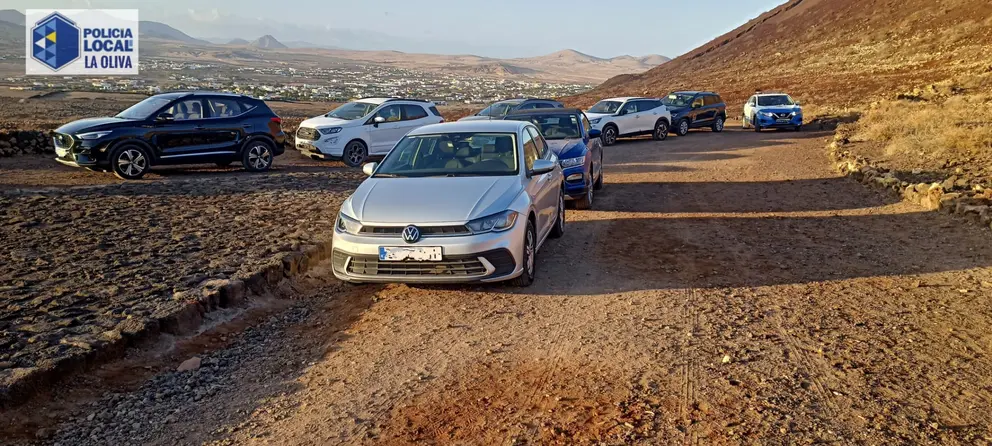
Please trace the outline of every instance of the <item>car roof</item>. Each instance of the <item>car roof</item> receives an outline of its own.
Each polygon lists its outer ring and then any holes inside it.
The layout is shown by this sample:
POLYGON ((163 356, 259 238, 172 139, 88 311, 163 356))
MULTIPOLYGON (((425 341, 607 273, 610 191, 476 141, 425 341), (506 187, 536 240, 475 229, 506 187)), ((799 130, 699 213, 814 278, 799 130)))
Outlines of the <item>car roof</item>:
POLYGON ((519 110, 513 111, 506 115, 506 117, 518 116, 539 115, 562 114, 560 115, 583 114, 585 113, 579 109, 571 108, 549 108, 544 109, 535 109, 519 110))
POLYGON ((424 104, 429 104, 433 105, 433 102, 431 101, 420 99, 403 98, 391 97, 378 97, 374 98, 362 98, 356 99, 351 102, 360 102, 369 103, 373 104, 380 105, 387 102, 410 102, 424 104))
POLYGON ((421 127, 410 132, 409 135, 418 135, 444 133, 497 132, 510 133, 514 133, 531 124, 525 121, 487 120, 481 121, 461 121, 429 125, 421 127))
POLYGON ((650 99, 652 98, 640 97, 617 97, 615 98, 603 99, 604 101, 608 101, 625 102, 631 100, 650 99))
POLYGON ((709 91, 675 91, 669 94, 690 94, 694 95, 699 94, 707 94, 719 96, 717 93, 709 91))
POLYGON ((252 99, 249 97, 241 94, 224 92, 220 92, 197 90, 195 91, 183 91, 171 92, 155 95, 157 97, 163 97, 169 99, 175 99, 183 97, 200 96, 209 96, 232 97, 252 99))
POLYGON ((769 96, 788 96, 790 95, 786 93, 776 92, 770 92, 766 93, 758 93, 754 95, 760 97, 769 96))

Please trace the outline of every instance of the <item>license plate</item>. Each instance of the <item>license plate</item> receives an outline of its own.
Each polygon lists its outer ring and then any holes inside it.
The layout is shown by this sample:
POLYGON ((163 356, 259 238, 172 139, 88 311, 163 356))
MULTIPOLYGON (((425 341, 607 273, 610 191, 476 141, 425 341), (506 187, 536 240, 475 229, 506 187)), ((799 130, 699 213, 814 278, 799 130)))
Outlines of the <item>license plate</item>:
POLYGON ((442 261, 442 247, 379 247, 379 261, 442 261))
POLYGON ((792 122, 788 119, 778 119, 777 122, 780 123, 787 123, 792 122))
POLYGON ((60 158, 65 158, 68 153, 68 149, 62 148, 56 148, 55 151, 56 155, 60 158))

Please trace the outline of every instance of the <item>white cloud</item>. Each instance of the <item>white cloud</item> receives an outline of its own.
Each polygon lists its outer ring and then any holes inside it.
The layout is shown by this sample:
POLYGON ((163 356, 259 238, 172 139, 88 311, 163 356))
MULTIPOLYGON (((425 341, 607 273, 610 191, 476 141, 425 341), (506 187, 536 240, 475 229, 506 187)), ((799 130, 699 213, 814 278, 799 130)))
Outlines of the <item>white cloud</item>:
POLYGON ((213 22, 219 20, 221 16, 217 8, 208 10, 204 10, 188 9, 188 14, 191 19, 195 21, 202 22, 213 22))

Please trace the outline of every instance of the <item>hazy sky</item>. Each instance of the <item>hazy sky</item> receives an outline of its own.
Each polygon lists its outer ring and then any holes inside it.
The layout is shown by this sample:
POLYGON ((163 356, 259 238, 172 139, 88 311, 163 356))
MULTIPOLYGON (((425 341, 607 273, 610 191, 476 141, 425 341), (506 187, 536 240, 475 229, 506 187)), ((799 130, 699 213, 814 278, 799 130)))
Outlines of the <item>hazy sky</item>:
POLYGON ((162 21, 198 38, 257 38, 245 24, 264 23, 265 27, 257 27, 259 35, 270 32, 279 40, 303 40, 321 44, 346 46, 357 49, 386 49, 453 54, 469 53, 497 57, 522 57, 540 55, 567 48, 601 57, 658 54, 674 57, 694 48, 764 12, 784 2, 780 0, 695 0, 690 2, 665 0, 508 0, 488 1, 466 0, 213 0, 2 0, 0 9, 53 8, 138 8, 142 20, 162 21), (349 38, 332 39, 330 32, 350 29, 349 38), (363 45, 363 35, 369 38, 363 45))

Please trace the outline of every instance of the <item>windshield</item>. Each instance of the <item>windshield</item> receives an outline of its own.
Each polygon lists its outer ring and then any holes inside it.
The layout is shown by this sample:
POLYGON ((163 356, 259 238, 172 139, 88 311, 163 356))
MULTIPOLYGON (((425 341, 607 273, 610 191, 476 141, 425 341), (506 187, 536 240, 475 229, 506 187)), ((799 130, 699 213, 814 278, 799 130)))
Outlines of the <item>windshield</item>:
POLYGON ((616 113, 622 104, 622 102, 614 101, 608 101, 604 100, 599 102, 587 111, 590 113, 609 114, 616 113))
POLYGON ((531 122, 537 126, 546 140, 557 140, 581 138, 581 133, 578 115, 552 114, 554 115, 536 115, 518 116, 507 118, 511 120, 526 121, 531 122))
POLYGON ((399 143, 385 158, 375 172, 374 177, 422 177, 514 175, 518 173, 518 158, 514 133, 482 133, 466 132, 426 135, 406 136, 399 143))
POLYGON ((141 120, 150 118, 155 113, 172 101, 170 99, 159 97, 150 97, 130 107, 116 115, 117 118, 141 120))
POLYGON ((486 108, 478 113, 477 116, 483 116, 502 117, 508 114, 518 103, 512 102, 497 102, 486 108))
POLYGON ((686 107, 690 105, 695 95, 691 94, 681 93, 673 93, 662 99, 663 104, 667 106, 674 107, 686 107))
POLYGON ((343 105, 324 115, 327 117, 337 118, 345 120, 354 120, 362 118, 371 113, 377 106, 377 104, 361 102, 352 102, 343 105))
POLYGON ((772 96, 758 96, 757 101, 759 106, 791 106, 795 104, 791 97, 787 95, 776 95, 772 96))

